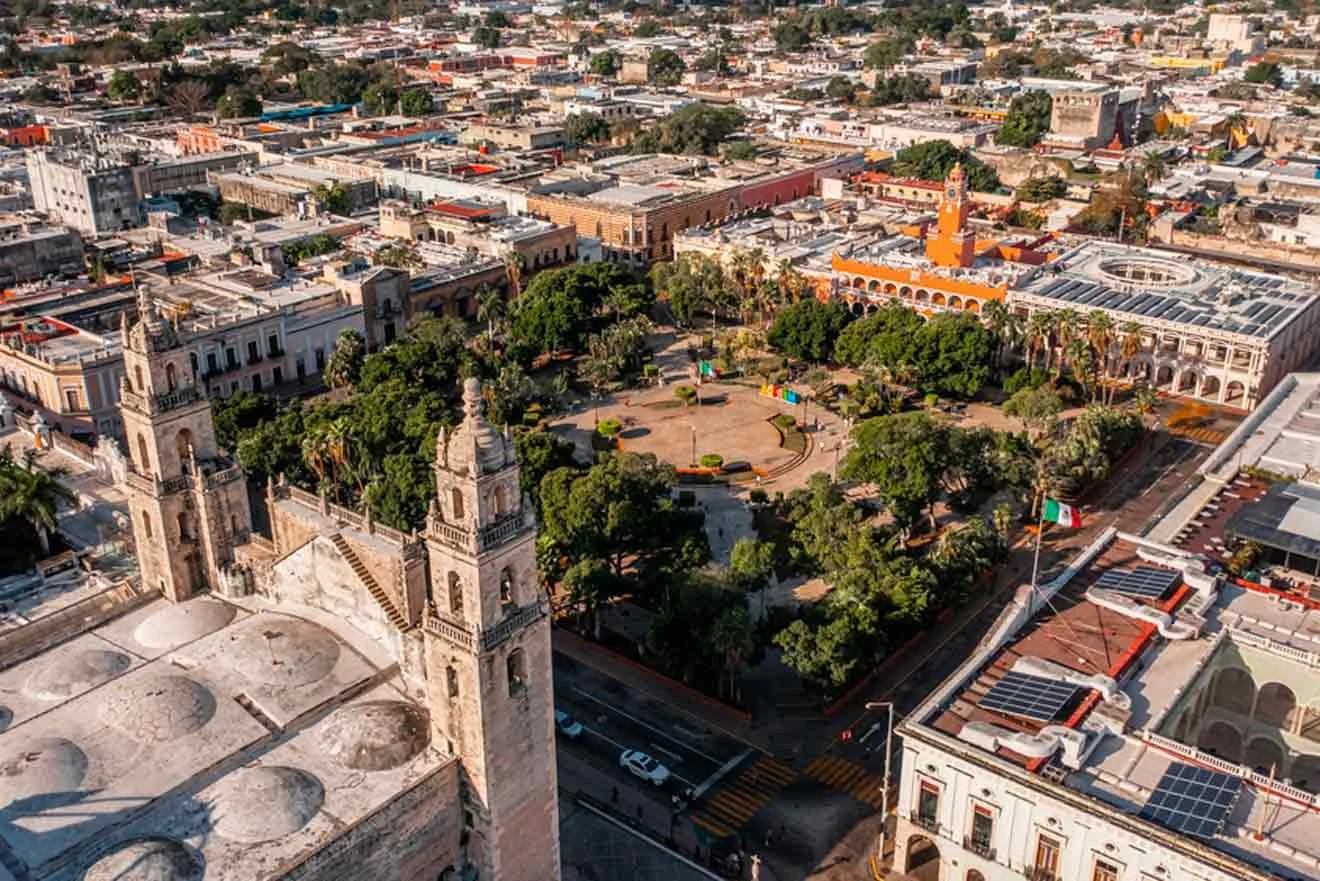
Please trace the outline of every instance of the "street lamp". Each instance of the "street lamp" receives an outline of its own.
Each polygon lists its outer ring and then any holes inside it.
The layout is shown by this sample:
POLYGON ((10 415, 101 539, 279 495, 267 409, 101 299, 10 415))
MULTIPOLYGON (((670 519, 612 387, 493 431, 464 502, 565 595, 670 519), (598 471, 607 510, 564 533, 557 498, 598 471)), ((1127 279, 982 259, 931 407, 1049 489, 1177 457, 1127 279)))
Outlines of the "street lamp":
MULTIPOLYGON (((885 708, 887 712, 881 814, 882 822, 877 844, 876 858, 878 864, 883 863, 883 850, 887 832, 888 812, 888 796, 890 785, 890 776, 894 707, 893 702, 868 702, 864 705, 866 710, 885 708)), ((879 723, 875 723, 862 738, 863 743, 875 731, 879 723)))

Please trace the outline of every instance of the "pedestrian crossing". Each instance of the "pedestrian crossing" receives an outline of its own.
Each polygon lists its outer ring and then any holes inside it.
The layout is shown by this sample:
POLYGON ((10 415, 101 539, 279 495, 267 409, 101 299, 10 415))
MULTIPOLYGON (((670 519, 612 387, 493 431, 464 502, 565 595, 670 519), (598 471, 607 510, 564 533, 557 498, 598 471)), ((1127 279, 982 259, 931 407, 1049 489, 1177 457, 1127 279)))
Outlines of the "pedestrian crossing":
POLYGON ((743 767, 733 778, 710 793, 701 808, 691 815, 692 821, 717 838, 724 838, 738 833, 756 814, 761 808, 797 777, 797 773, 790 767, 768 756, 762 755, 754 762, 743 767))
POLYGON ((1186 428, 1179 426, 1170 428, 1170 435, 1215 446, 1220 445, 1228 436, 1227 432, 1202 427, 1186 428))
POLYGON ((807 776, 831 788, 848 794, 855 799, 879 810, 884 806, 883 797, 883 779, 874 775, 861 765, 838 756, 826 754, 813 759, 806 768, 807 776))

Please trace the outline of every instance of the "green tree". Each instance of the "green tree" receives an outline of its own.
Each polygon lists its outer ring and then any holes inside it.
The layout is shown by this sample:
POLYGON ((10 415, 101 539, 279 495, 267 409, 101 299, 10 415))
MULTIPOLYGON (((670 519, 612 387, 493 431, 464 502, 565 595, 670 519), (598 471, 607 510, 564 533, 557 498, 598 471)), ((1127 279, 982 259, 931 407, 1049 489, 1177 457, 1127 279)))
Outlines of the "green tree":
POLYGON ((1263 60, 1252 65, 1245 70, 1243 77, 1246 82, 1256 84, 1264 84, 1280 88, 1283 82, 1283 76, 1281 66, 1276 62, 1263 60))
POLYGON ((588 112, 571 114, 566 118, 565 129, 569 141, 576 144, 603 142, 610 140, 610 125, 600 114, 588 112))
POLYGON ((1033 441, 1051 432, 1059 415, 1063 409, 1063 403, 1057 391, 1051 385, 1043 385, 1033 388, 1024 388, 1013 394, 1005 404, 1003 410, 1005 416, 1020 419, 1033 441))
POLYGON ((106 95, 113 101, 120 102, 134 100, 140 97, 142 92, 142 85, 135 75, 129 71, 121 69, 114 71, 107 82, 106 95))
MULTIPOLYGON (((15 459, 11 448, 7 445, 0 453, 0 522, 16 520, 29 526, 36 533, 44 558, 51 552, 50 534, 57 528, 59 507, 75 504, 78 497, 60 481, 69 475, 68 469, 62 466, 40 467, 37 463, 37 452, 31 449, 24 451, 21 461, 15 459)), ((13 537, 10 529, 4 529, 9 538, 13 537)))
POLYGON ((683 74, 686 70, 686 64, 677 53, 668 49, 658 48, 653 50, 648 58, 651 82, 661 86, 674 86, 680 82, 683 74))
POLYGON ((394 112, 396 103, 399 98, 398 92, 390 81, 378 80, 367 86, 362 93, 362 104, 369 114, 375 116, 386 115, 394 112))
POLYGON ((647 18, 640 22, 633 30, 633 35, 639 38, 648 39, 657 36, 662 33, 662 27, 660 23, 652 18, 647 18))
POLYGON ((1000 183, 993 169, 976 159, 969 151, 960 150, 944 139, 920 143, 904 148, 897 153, 891 166, 891 171, 898 176, 919 178, 925 180, 942 181, 956 164, 962 164, 969 186, 975 191, 992 192, 998 188, 1000 183))
POLYGON ((313 194, 316 199, 325 210, 336 215, 346 216, 351 213, 352 203, 350 192, 344 184, 336 181, 331 181, 327 183, 318 184, 313 190, 313 194))
POLYGON ((349 328, 341 331, 336 341, 336 345, 327 362, 324 372, 324 379, 331 388, 351 387, 356 384, 360 376, 366 353, 366 342, 362 335, 356 330, 349 328))
POLYGON ((767 341, 775 348, 792 357, 807 361, 822 362, 830 360, 833 354, 835 342, 851 318, 851 314, 842 303, 835 301, 827 303, 811 298, 789 305, 777 315, 767 335, 767 341))
POLYGON ((600 76, 614 76, 621 67, 622 61, 620 53, 613 49, 607 49, 592 55, 589 65, 590 73, 600 76))
POLYGON ((811 36, 798 22, 789 20, 779 23, 774 28, 772 34, 777 50, 782 53, 800 52, 812 43, 811 36))
POLYGON ((846 103, 852 103, 856 100, 857 86, 850 78, 836 75, 830 79, 826 86, 826 95, 834 100, 846 103))
POLYGON ((520 489, 530 497, 539 517, 540 511, 540 485, 545 475, 559 468, 575 469, 577 464, 574 458, 575 448, 573 443, 560 435, 544 430, 523 429, 514 432, 514 442, 520 468, 520 489))
POLYGON ((498 48, 501 42, 502 33, 499 28, 482 25, 474 29, 472 33, 472 41, 482 48, 491 49, 498 48))
POLYGON ((871 484, 898 524, 905 529, 912 529, 924 513, 933 529, 935 524, 933 507, 942 490, 941 478, 950 464, 947 432, 925 412, 912 412, 872 418, 859 423, 852 431, 853 445, 845 461, 842 472, 846 478, 871 484))
POLYGON ((721 144, 744 124, 745 117, 737 107, 718 107, 702 103, 695 103, 682 108, 666 117, 657 125, 638 134, 633 140, 631 147, 633 153, 659 152, 687 154, 715 155, 721 144))
POLYGON ((909 37, 901 36, 897 38, 879 41, 868 46, 863 55, 863 62, 866 67, 872 69, 885 69, 895 66, 909 53, 914 50, 914 43, 909 37))
POLYGON ((430 90, 423 88, 414 88, 406 91, 402 94, 400 101, 400 108, 403 114, 415 117, 429 116, 434 111, 434 102, 430 90))
POLYGON ((247 118, 259 116, 262 112, 263 104, 245 87, 232 84, 216 102, 216 113, 219 118, 247 118))
POLYGON ((1014 97, 1010 103, 1005 119, 995 136, 996 144, 1025 147, 1035 146, 1050 128, 1052 108, 1052 97, 1046 91, 1034 90, 1014 97))

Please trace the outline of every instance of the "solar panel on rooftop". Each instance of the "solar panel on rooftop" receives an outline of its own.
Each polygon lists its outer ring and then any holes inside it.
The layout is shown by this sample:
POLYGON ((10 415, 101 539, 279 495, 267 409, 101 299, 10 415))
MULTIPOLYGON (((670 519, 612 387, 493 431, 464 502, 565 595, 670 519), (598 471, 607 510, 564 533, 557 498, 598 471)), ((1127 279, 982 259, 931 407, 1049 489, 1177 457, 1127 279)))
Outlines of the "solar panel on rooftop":
POLYGON ((1043 721, 1055 721, 1081 688, 1076 684, 1010 671, 993 686, 979 701, 980 708, 1043 721))
POLYGON ((1175 762, 1170 765, 1138 815, 1144 819, 1151 820, 1180 833, 1195 835, 1202 838, 1212 838, 1221 831, 1241 791, 1241 778, 1193 765, 1175 762))
POLYGON ((1175 571, 1153 567, 1138 567, 1132 570, 1120 569, 1111 569, 1104 572, 1096 582, 1095 587, 1111 590, 1128 595, 1152 599, 1162 598, 1180 579, 1180 575, 1175 571))

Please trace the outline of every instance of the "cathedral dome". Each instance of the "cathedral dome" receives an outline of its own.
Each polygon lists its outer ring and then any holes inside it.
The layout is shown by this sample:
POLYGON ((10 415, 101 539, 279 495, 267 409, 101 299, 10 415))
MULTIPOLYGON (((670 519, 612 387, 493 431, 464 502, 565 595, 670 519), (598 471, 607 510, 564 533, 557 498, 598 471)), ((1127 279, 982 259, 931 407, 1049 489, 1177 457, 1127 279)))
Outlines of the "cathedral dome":
POLYGON ((0 754, 0 804, 11 805, 33 797, 74 791, 81 785, 89 764, 86 756, 73 742, 60 738, 47 737, 28 740, 12 745, 0 754))
POLYGON ((55 701, 64 700, 109 681, 128 669, 131 662, 127 655, 118 652, 96 649, 91 649, 63 656, 51 662, 28 677, 23 690, 28 696, 45 701, 55 701))
POLYGON ((287 687, 314 683, 329 674, 339 659, 340 645, 331 633, 318 625, 298 619, 275 615, 259 615, 243 623, 231 646, 232 664, 235 670, 251 680, 268 685, 287 687))
POLYGON ((134 639, 143 647, 167 651, 219 630, 228 625, 235 618, 236 610, 226 603, 207 597, 202 597, 179 604, 171 604, 140 622, 134 631, 134 639))
POLYGON ((102 705, 101 718, 107 724, 140 743, 160 743, 172 741, 198 730, 211 720, 215 712, 216 702, 211 692, 202 685, 186 677, 169 675, 147 677, 123 685, 108 695, 102 705))
POLYGON ((321 745, 328 756, 344 767, 364 771, 381 771, 399 766, 420 753, 430 741, 429 716, 419 707, 400 701, 369 701, 341 708, 327 721, 321 733, 321 745))
POLYGON ((170 839, 150 838, 129 843, 99 860, 86 871, 82 881, 200 881, 203 875, 203 865, 184 845, 170 839))
POLYGON ((277 839, 301 829, 319 812, 324 798, 323 786, 315 776, 296 768, 280 766, 260 766, 241 769, 221 780, 213 789, 212 812, 216 831, 225 838, 242 843, 258 843, 277 839))

